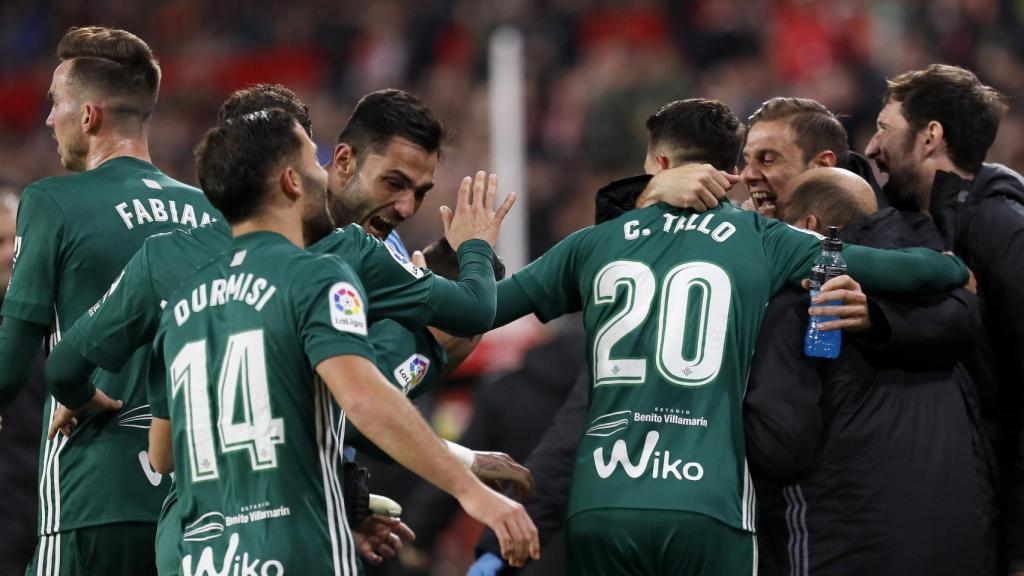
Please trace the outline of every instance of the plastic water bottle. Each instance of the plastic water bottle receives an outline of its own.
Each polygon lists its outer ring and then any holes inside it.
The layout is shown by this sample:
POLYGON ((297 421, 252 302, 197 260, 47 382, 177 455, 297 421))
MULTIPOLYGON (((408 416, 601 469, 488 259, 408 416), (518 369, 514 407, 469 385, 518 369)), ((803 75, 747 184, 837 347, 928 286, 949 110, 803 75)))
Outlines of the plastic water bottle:
MULTIPOLYGON (((828 226, 828 236, 821 242, 822 250, 812 266, 810 277, 810 297, 812 298, 819 293, 821 286, 830 279, 846 274, 847 266, 841 254, 842 243, 839 239, 839 228, 834 226, 828 226)), ((833 330, 823 331, 818 328, 820 324, 826 322, 839 319, 832 316, 810 316, 804 343, 804 351, 807 356, 833 359, 839 356, 841 345, 841 330, 833 330)), ((841 302, 837 301, 819 304, 816 306, 839 306, 841 302)))

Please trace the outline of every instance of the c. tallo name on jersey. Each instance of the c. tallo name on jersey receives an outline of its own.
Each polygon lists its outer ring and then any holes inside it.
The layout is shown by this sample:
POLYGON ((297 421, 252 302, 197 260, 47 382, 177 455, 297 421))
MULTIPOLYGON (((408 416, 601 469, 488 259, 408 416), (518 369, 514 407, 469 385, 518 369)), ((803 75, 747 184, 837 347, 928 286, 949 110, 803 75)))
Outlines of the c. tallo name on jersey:
MULTIPOLYGON (((712 227, 713 214, 693 214, 686 219, 675 214, 666 213, 662 215, 665 221, 661 229, 663 233, 677 234, 681 232, 694 231, 709 235, 715 242, 722 243, 736 232, 736 226, 729 222, 722 222, 712 227)), ((640 228, 640 220, 630 220, 623 225, 624 239, 633 240, 651 235, 652 231, 648 228, 640 228)))
POLYGON ((178 203, 173 200, 164 201, 158 198, 140 199, 135 198, 130 202, 122 202, 113 207, 128 229, 132 229, 138 225, 155 222, 171 222, 194 228, 217 220, 208 213, 202 212, 197 218, 197 210, 191 205, 187 203, 178 203))
POLYGON ((192 290, 190 298, 185 298, 177 302, 174 306, 174 312, 177 325, 182 326, 189 318, 192 313, 201 311, 209 307, 224 305, 231 301, 241 301, 254 307, 255 311, 261 311, 266 304, 278 289, 264 278, 257 277, 250 273, 237 273, 225 278, 220 278, 200 285, 192 290))
POLYGON ((704 476, 704 470, 702 465, 696 462, 684 462, 680 459, 673 459, 669 449, 660 450, 656 449, 660 436, 658 432, 652 430, 647 433, 642 453, 638 462, 634 465, 629 456, 626 441, 621 439, 614 442, 608 462, 604 458, 604 448, 596 448, 593 454, 596 471, 601 478, 609 478, 620 465, 625 473, 632 478, 640 478, 646 474, 653 455, 653 463, 650 474, 653 479, 666 479, 673 478, 680 480, 698 481, 704 476))

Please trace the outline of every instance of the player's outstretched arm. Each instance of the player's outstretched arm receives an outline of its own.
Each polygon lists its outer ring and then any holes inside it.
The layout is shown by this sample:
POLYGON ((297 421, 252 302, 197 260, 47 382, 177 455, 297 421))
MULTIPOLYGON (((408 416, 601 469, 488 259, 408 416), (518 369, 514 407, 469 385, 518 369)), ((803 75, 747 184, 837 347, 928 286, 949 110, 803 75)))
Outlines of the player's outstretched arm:
POLYGON ((0 411, 9 406, 26 385, 32 368, 32 363, 39 351, 47 330, 45 326, 6 317, 0 327, 0 396, 0 411))
POLYGON ((148 453, 151 465, 155 471, 161 474, 168 474, 174 471, 171 428, 170 420, 153 416, 149 433, 149 446, 148 453))
POLYGON ((456 498, 468 513, 494 530, 501 541, 502 554, 512 565, 520 566, 529 558, 539 558, 539 543, 536 529, 521 505, 489 489, 460 464, 433 432, 412 405, 380 375, 375 366, 365 357, 353 355, 333 356, 319 363, 316 370, 353 423, 373 442, 400 463, 456 498))
POLYGON ((97 366, 85 358, 66 342, 62 341, 55 346, 47 359, 45 366, 45 379, 48 392, 62 405, 74 409, 80 408, 91 399, 96 391, 95 386, 90 382, 89 377, 97 366))
POLYGON ((854 277, 866 292, 920 292, 933 293, 960 287, 967 283, 969 276, 968 268, 959 257, 939 253, 926 248, 911 248, 899 250, 881 250, 853 245, 845 245, 842 254, 847 263, 850 275, 854 277))

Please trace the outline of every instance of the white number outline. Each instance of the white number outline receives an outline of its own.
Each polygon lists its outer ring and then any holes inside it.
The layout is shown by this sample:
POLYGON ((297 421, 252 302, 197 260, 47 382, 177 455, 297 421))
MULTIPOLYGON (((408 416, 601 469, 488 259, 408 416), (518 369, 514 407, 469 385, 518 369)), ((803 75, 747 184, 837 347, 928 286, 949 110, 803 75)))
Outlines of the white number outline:
MULTIPOLYGON (((704 261, 691 261, 672 267, 661 282, 658 315, 659 324, 654 363, 659 373, 668 381, 677 385, 692 387, 705 385, 717 378, 721 368, 731 312, 732 280, 728 273, 716 264, 704 261), (691 359, 683 358, 690 290, 695 286, 701 287, 702 304, 697 324, 698 334, 697 358, 691 359), (678 321, 670 321, 668 312, 682 310, 682 318, 678 321)), ((609 374, 608 366, 612 365, 611 351, 618 342, 637 328, 648 318, 654 300, 656 283, 652 269, 643 262, 620 260, 605 265, 594 277, 594 297, 596 305, 616 303, 619 285, 626 287, 626 301, 622 308, 602 324, 595 335, 593 349, 594 386, 614 384, 642 385, 646 382, 646 366, 648 357, 614 359, 618 373, 609 374)))
POLYGON ((186 435, 189 448, 189 457, 192 482, 199 482, 217 479, 220 475, 216 463, 215 443, 213 438, 212 421, 208 395, 206 391, 208 381, 206 369, 207 361, 206 339, 187 342, 179 351, 170 366, 171 392, 172 399, 177 397, 180 389, 185 387, 185 398, 184 402, 186 435), (201 427, 195 426, 197 422, 205 425, 201 427))
POLYGON ((249 450, 251 468, 255 471, 277 468, 276 446, 284 443, 284 422, 282 418, 275 418, 271 415, 266 367, 263 330, 253 330, 229 335, 219 375, 216 393, 220 403, 217 421, 219 443, 214 439, 213 421, 208 390, 207 361, 207 339, 187 342, 179 351, 170 366, 170 377, 172 384, 172 399, 177 397, 182 387, 186 389, 184 405, 191 478, 194 483, 220 478, 216 457, 218 444, 222 453, 244 450, 249 450), (239 384, 242 388, 243 422, 234 422, 239 384))
POLYGON ((667 380, 678 385, 696 387, 709 383, 718 376, 724 356, 725 343, 731 311, 732 282, 727 272, 716 264, 703 261, 693 261, 678 265, 669 271, 662 282, 656 364, 659 373, 667 380), (697 356, 692 363, 681 356, 686 337, 687 311, 689 307, 690 290, 695 286, 700 287, 702 300, 701 315, 696 325, 699 330, 697 356), (682 317, 673 322, 669 321, 668 310, 681 311, 682 317), (671 351, 677 351, 678 357, 670 356, 671 351), (671 330, 671 326, 680 326, 678 331, 671 330), (681 360, 681 367, 671 365, 681 360), (673 297, 682 301, 673 302, 673 297))
POLYGON ((609 369, 612 348, 625 336, 641 325, 649 315, 654 296, 655 281, 653 273, 647 265, 641 262, 620 259, 605 266, 594 277, 594 300, 596 304, 612 304, 616 302, 619 285, 626 287, 626 301, 624 306, 602 325, 595 337, 593 350, 594 366, 594 386, 613 384, 641 385, 646 381, 646 358, 622 358, 617 360, 614 368, 609 369), (603 281, 610 274, 618 273, 618 268, 626 268, 625 272, 612 277, 609 284, 603 281), (606 346, 601 346, 611 331, 612 341, 606 346), (636 299, 638 295, 645 300, 638 304, 636 299), (620 327, 624 322, 626 327, 620 327))

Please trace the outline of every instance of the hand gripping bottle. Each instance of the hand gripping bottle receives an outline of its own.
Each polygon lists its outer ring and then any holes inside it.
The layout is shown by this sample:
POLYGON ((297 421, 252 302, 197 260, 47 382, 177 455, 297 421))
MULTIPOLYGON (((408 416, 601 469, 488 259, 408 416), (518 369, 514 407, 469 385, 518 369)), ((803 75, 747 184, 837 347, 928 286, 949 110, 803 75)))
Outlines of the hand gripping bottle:
MULTIPOLYGON (((828 236, 821 241, 822 250, 812 266, 810 277, 810 297, 812 298, 819 293, 821 286, 830 279, 846 274, 847 266, 841 254, 842 243, 839 239, 839 228, 834 226, 828 226, 828 236)), ((839 356, 841 345, 842 330, 833 330, 823 331, 819 329, 819 324, 838 319, 838 317, 810 316, 804 343, 804 351, 807 356, 833 359, 839 356)), ((819 304, 817 306, 838 306, 842 303, 837 301, 819 304)))

